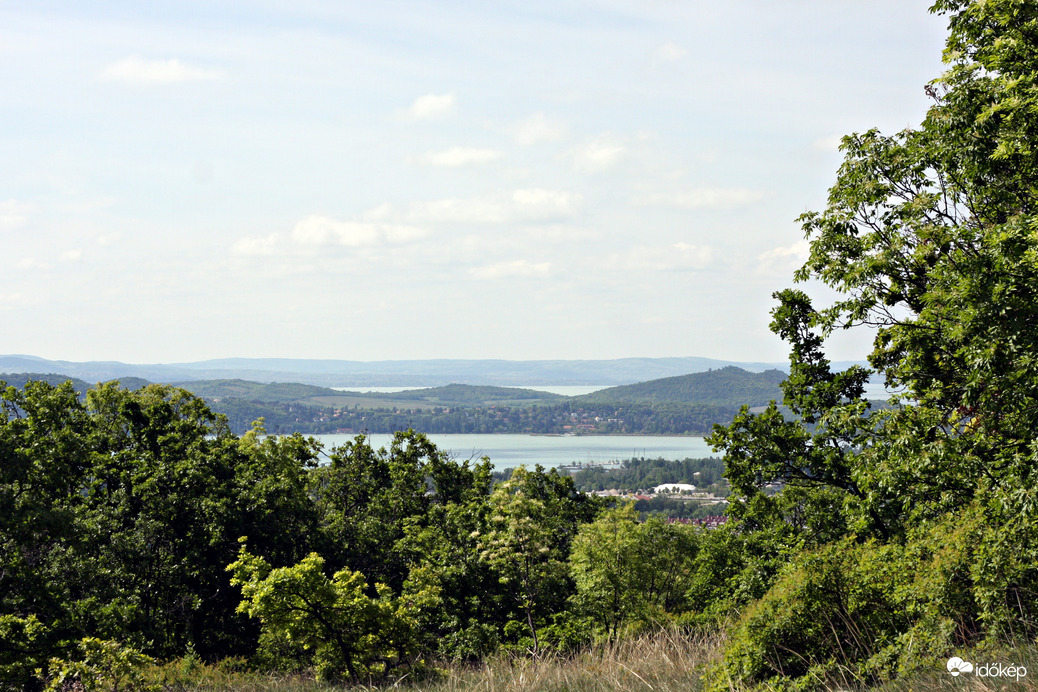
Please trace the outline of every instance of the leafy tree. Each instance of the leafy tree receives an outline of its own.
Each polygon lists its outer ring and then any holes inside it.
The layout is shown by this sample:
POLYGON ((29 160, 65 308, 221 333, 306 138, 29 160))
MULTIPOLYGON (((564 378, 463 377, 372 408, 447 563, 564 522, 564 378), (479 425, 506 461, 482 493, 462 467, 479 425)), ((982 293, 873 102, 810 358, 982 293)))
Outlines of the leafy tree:
POLYGON ((74 548, 75 560, 65 564, 64 580, 73 588, 74 617, 84 632, 141 645, 148 643, 152 654, 173 655, 184 651, 190 642, 209 654, 207 642, 214 625, 233 612, 232 595, 217 566, 234 554, 236 524, 235 485, 236 440, 201 400, 182 390, 153 384, 134 393, 107 384, 88 392, 87 403, 94 431, 89 440, 94 462, 78 493, 81 500, 75 524, 82 529, 74 548))
POLYGON ((604 511, 594 522, 581 526, 569 558, 569 567, 576 586, 575 600, 580 610, 591 615, 609 638, 613 639, 619 634, 624 623, 632 621, 663 622, 668 614, 683 611, 696 550, 696 542, 692 527, 680 524, 667 524, 657 517, 640 524, 633 503, 604 511))
POLYGON ((250 544, 276 565, 296 563, 309 553, 312 539, 319 531, 320 515, 310 493, 312 472, 316 468, 320 445, 315 440, 298 435, 266 436, 262 419, 253 423, 253 428, 239 438, 235 467, 235 478, 238 521, 240 526, 247 527, 250 544))
POLYGON ((310 554, 297 564, 289 567, 273 568, 262 558, 249 553, 243 544, 237 561, 227 567, 233 574, 232 583, 241 587, 243 596, 238 611, 262 620, 263 626, 272 636, 292 642, 311 652, 318 679, 335 680, 347 676, 352 683, 380 679, 397 667, 415 665, 418 655, 416 629, 418 611, 435 603, 437 594, 428 591, 410 594, 405 598, 394 598, 390 589, 382 584, 375 584, 375 597, 366 594, 367 585, 361 573, 347 569, 340 570, 329 579, 324 572, 324 560, 316 554, 310 554))
POLYGON ((56 387, 40 382, 29 382, 23 391, 8 386, 0 390, 0 670, 5 675, 1 680, 23 682, 31 673, 33 664, 42 664, 69 631, 67 617, 71 588, 60 565, 79 536, 75 520, 77 509, 82 500, 79 491, 92 461, 88 441, 91 427, 89 417, 71 384, 56 387))
MULTIPOLYGON (((316 496, 325 538, 321 553, 337 566, 349 566, 389 585, 399 593, 407 577, 409 565, 416 558, 407 545, 400 543, 409 530, 413 532, 427 525, 434 509, 484 499, 489 492, 490 466, 487 460, 474 464, 452 460, 422 434, 410 430, 396 433, 390 447, 374 450, 363 435, 331 451, 329 465, 314 471, 311 490, 316 496)), ((436 509, 435 516, 442 518, 444 513, 436 509)))
MULTIPOLYGON (((794 614, 821 593, 845 586, 852 593, 877 563, 868 549, 833 553, 832 546, 871 539, 884 546, 913 545, 935 527, 984 521, 975 535, 975 563, 950 581, 959 620, 945 646, 976 636, 997 637, 1009 632, 1033 634, 1037 614, 1033 598, 1017 597, 1038 591, 1038 500, 1034 475, 1038 460, 1033 431, 1038 427, 1038 214, 1038 5, 1022 0, 938 0, 931 10, 949 15, 950 33, 944 57, 948 70, 926 88, 933 102, 921 127, 886 136, 874 130, 843 138, 844 160, 824 210, 800 217, 812 249, 796 279, 817 279, 839 292, 835 304, 817 309, 802 290, 780 291, 772 328, 791 344, 791 376, 784 386, 784 400, 798 420, 786 420, 774 405, 757 417, 745 411, 726 429, 717 429, 711 441, 725 450, 729 481, 740 500, 731 505, 746 530, 790 532, 794 546, 805 549, 803 571, 782 575, 784 594, 770 593, 757 616, 747 614, 742 639, 726 659, 732 676, 750 683, 780 672, 805 675, 832 650, 820 630, 817 637, 795 623, 765 628, 767 607, 794 614), (892 408, 872 411, 863 397, 864 369, 833 372, 823 350, 823 339, 839 328, 873 328, 870 364, 901 397, 892 408), (782 647, 800 657, 797 665, 764 666, 761 657, 782 647), (761 488, 776 481, 786 487, 775 499, 762 499, 761 488)), ((912 631, 925 619, 924 609, 914 609, 907 619, 859 629, 876 635, 868 645, 844 647, 850 668, 867 677, 878 668, 857 666, 862 655, 912 631)), ((894 579, 880 588, 883 602, 901 588, 894 579)), ((923 551, 905 549, 924 570, 923 551)), ((866 624, 865 610, 842 612, 866 624)))
POLYGON ((318 525, 307 477, 316 455, 313 444, 298 437, 261 441, 259 431, 238 440, 201 400, 178 388, 151 386, 131 392, 109 383, 89 391, 84 401, 69 383, 58 386, 30 380, 22 391, 10 387, 0 392, 0 656, 0 680, 20 685, 51 656, 73 660, 77 643, 85 637, 119 641, 157 656, 175 656, 193 650, 208 658, 252 651, 258 630, 234 614, 240 596, 227 581, 223 567, 235 557, 237 534, 252 534, 256 546, 278 565, 299 561, 318 525))
POLYGON ((22 618, 4 613, 0 618, 0 689, 25 689, 31 685, 37 669, 43 668, 46 646, 43 640, 47 632, 47 628, 34 613, 22 618))
MULTIPOLYGON (((471 483, 465 491, 446 503, 431 505, 422 521, 409 523, 405 528, 405 536, 398 542, 398 548, 405 557, 410 568, 404 590, 432 588, 441 593, 439 606, 423 624, 424 646, 446 658, 476 660, 491 653, 498 646, 500 629, 510 611, 510 605, 499 581, 499 574, 481 552, 479 538, 489 528, 491 482, 489 462, 483 461, 473 471, 471 483)), ((467 468, 465 464, 458 467, 459 472, 467 468)))
MULTIPOLYGON (((521 466, 513 469, 510 479, 496 486, 489 500, 489 526, 478 538, 482 556, 500 573, 500 582, 511 590, 512 597, 519 608, 535 655, 541 651, 541 645, 537 623, 550 613, 560 613, 573 589, 566 576, 565 562, 580 525, 592 520, 603 505, 601 501, 577 492, 571 478, 559 475, 556 469, 546 472, 538 465, 532 472, 521 466)), ((506 627, 507 632, 516 633, 517 627, 506 627)))
POLYGON ((547 503, 524 488, 529 472, 523 467, 518 467, 513 473, 511 479, 497 486, 490 498, 491 515, 489 528, 482 538, 483 557, 501 573, 500 582, 511 585, 524 614, 533 644, 532 650, 535 655, 541 650, 535 620, 548 591, 563 579, 564 566, 555 544, 553 525, 555 521, 547 503))

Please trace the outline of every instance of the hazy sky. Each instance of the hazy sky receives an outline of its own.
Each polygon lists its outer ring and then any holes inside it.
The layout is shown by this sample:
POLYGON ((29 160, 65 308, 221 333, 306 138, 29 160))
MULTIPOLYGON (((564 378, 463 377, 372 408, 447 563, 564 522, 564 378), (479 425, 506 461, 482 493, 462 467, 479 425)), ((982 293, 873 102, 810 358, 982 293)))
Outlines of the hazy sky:
MULTIPOLYGON (((876 126, 890 132, 919 123, 927 105, 922 85, 939 74, 946 20, 926 13, 931 0, 760 0, 284 1, 62 2, 0 0, 0 353, 28 353, 49 358, 168 362, 232 356, 358 359, 465 358, 543 359, 691 355, 744 360, 784 360, 786 347, 767 330, 772 292, 787 286, 806 248, 795 217, 822 206, 839 161, 838 136, 876 126)), ((837 357, 861 356, 860 342, 836 345, 837 357)))

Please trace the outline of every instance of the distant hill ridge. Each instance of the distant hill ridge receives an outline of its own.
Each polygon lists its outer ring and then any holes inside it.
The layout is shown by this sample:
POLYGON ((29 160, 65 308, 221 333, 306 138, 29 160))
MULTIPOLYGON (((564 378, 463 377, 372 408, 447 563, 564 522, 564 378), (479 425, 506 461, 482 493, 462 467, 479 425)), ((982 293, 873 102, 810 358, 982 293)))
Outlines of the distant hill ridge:
POLYGON ((730 365, 754 372, 786 368, 784 364, 729 361, 698 357, 626 358, 607 360, 561 360, 441 359, 362 362, 343 360, 233 358, 186 363, 137 365, 111 361, 78 362, 46 359, 27 355, 0 355, 0 372, 58 373, 93 383, 133 377, 155 382, 183 382, 205 380, 242 380, 261 383, 286 382, 328 387, 394 386, 429 387, 457 384, 505 386, 592 385, 623 385, 723 368, 730 365))
MULTIPOLYGON (((639 404, 689 403, 719 406, 763 405, 772 399, 781 400, 782 394, 779 384, 787 376, 777 369, 755 374, 731 365, 720 369, 608 388, 587 395, 568 397, 531 389, 477 385, 456 384, 391 393, 346 392, 302 383, 263 383, 237 379, 204 380, 172 383, 206 399, 217 401, 229 399, 265 403, 298 403, 310 405, 340 405, 344 403, 375 406, 393 402, 401 406, 426 405, 477 406, 499 403, 514 405, 555 403, 567 401, 577 404, 639 404)), ((69 378, 60 374, 0 374, 0 379, 21 389, 28 379, 44 380, 52 384, 59 384, 69 378)), ((138 378, 123 378, 120 382, 124 387, 137 388, 150 383, 138 378)), ((73 386, 82 393, 92 385, 83 380, 72 378, 73 386)))
MULTIPOLYGON (((267 431, 280 434, 299 432, 306 434, 370 432, 383 433, 412 428, 431 433, 628 434, 706 434, 714 424, 729 422, 743 404, 756 405, 779 396, 777 384, 785 375, 775 370, 757 374, 732 367, 616 387, 576 398, 521 388, 457 384, 392 393, 343 391, 298 383, 262 383, 233 379, 172 383, 205 399, 213 411, 226 417, 229 428, 240 435, 251 428, 255 420, 264 419, 267 431)), ((58 384, 66 380, 65 374, 0 374, 0 379, 20 388, 31 378, 58 384)), ((150 383, 134 378, 121 378, 121 383, 132 390, 150 383)), ((93 385, 77 378, 71 382, 81 396, 93 385)))
POLYGON ((787 378, 787 373, 774 369, 755 374, 734 366, 728 366, 717 370, 658 379, 640 383, 604 389, 573 399, 577 401, 651 404, 674 403, 694 403, 724 406, 760 406, 768 404, 772 400, 782 402, 782 391, 779 384, 787 378))
MULTIPOLYGON (((95 387, 97 383, 89 383, 81 379, 57 373, 22 372, 24 373, 0 373, 0 382, 5 382, 7 386, 12 386, 18 389, 23 389, 28 381, 43 381, 54 386, 60 385, 67 381, 71 382, 74 389, 82 398, 89 389, 95 387)), ((140 378, 126 377, 117 380, 122 388, 134 390, 152 383, 140 378)))

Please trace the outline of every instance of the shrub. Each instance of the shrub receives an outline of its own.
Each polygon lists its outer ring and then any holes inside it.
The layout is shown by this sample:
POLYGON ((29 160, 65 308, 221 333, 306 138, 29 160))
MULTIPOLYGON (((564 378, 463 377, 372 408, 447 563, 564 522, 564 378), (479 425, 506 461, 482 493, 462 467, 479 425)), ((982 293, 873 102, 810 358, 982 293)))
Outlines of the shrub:
POLYGON ((47 692, 66 692, 71 690, 87 692, 151 692, 158 689, 157 685, 151 684, 146 680, 145 667, 155 662, 151 658, 132 648, 124 646, 118 642, 88 637, 79 641, 80 656, 75 660, 51 659, 49 681, 46 688, 47 692))

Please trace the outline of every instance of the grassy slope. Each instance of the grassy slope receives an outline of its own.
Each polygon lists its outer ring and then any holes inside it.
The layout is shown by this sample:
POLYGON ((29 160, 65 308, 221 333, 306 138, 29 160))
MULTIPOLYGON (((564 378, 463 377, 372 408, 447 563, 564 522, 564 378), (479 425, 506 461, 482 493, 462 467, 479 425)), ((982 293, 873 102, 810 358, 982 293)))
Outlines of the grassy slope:
MULTIPOLYGON (((396 689, 416 689, 425 692, 488 692, 492 691, 539 692, 592 692, 623 691, 694 692, 702 688, 700 677, 707 664, 717 660, 721 640, 715 636, 682 636, 674 632, 665 631, 601 646, 572 656, 547 655, 535 660, 501 654, 480 665, 448 664, 439 680, 427 680, 414 683, 404 677, 396 684, 360 688, 367 690, 396 689)), ((318 683, 307 677, 250 673, 228 673, 219 666, 195 665, 190 673, 183 674, 183 663, 174 662, 153 673, 167 689, 243 692, 329 692, 348 688, 318 683)))
MULTIPOLYGON (((361 688, 366 690, 409 689, 425 692, 650 692, 695 692, 704 688, 703 673, 721 660, 724 641, 720 635, 683 635, 674 631, 661 631, 601 646, 570 656, 547 655, 537 660, 501 654, 479 665, 447 664, 440 679, 415 682, 404 678, 398 684, 361 688)), ((1026 666, 1028 675, 1019 681, 971 676, 951 677, 940 660, 903 678, 877 686, 864 687, 854 681, 834 678, 819 682, 813 689, 838 690, 874 690, 878 692, 938 692, 951 691, 992 692, 1007 690, 1026 692, 1038 691, 1038 647, 1032 645, 986 654, 959 652, 968 659, 1026 666)), ((357 689, 318 683, 307 675, 267 674, 241 671, 233 672, 227 664, 206 665, 195 662, 175 661, 150 671, 152 679, 167 689, 213 692, 330 692, 334 690, 357 689)))

